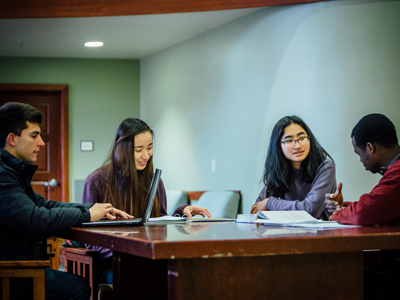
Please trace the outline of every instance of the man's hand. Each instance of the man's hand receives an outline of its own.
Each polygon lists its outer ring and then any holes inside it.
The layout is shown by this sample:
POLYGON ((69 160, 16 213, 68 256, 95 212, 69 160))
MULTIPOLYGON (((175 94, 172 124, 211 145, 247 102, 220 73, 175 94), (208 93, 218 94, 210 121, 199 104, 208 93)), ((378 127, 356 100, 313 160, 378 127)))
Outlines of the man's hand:
POLYGON ((343 183, 339 182, 336 192, 333 194, 326 194, 325 197, 325 202, 327 211, 329 215, 331 215, 342 208, 343 206, 344 199, 341 191, 342 189, 342 184, 343 183))
POLYGON ((326 208, 329 216, 330 216, 341 209, 337 202, 325 199, 326 208))
POLYGON ((252 206, 251 211, 250 213, 253 214, 257 214, 259 210, 260 211, 265 211, 267 210, 266 205, 269 198, 268 198, 264 199, 265 200, 259 202, 252 206))
POLYGON ((211 218, 211 215, 208 209, 196 206, 186 206, 183 211, 183 214, 188 216, 190 218, 195 215, 202 215, 203 217, 207 216, 207 217, 211 218))
POLYGON ((97 221, 105 217, 111 220, 113 220, 117 218, 117 217, 120 218, 125 219, 132 218, 134 217, 120 210, 113 208, 111 204, 109 203, 96 203, 89 209, 90 215, 90 221, 97 221))
POLYGON ((109 219, 116 219, 114 218, 121 219, 130 219, 135 218, 131 215, 130 215, 123 211, 119 210, 115 208, 113 208, 110 214, 109 212, 106 216, 109 219))
POLYGON ((97 221, 103 218, 108 214, 110 214, 113 208, 111 204, 107 203, 96 203, 89 209, 90 215, 90 221, 97 221))

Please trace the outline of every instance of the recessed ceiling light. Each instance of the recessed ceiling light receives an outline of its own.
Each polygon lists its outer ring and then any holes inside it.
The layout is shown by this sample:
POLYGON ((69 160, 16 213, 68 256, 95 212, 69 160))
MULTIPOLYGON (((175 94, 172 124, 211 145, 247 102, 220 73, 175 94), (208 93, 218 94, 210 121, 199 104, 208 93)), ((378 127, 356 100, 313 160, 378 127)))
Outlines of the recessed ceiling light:
POLYGON ((87 47, 99 47, 103 46, 103 42, 86 42, 84 45, 87 47))

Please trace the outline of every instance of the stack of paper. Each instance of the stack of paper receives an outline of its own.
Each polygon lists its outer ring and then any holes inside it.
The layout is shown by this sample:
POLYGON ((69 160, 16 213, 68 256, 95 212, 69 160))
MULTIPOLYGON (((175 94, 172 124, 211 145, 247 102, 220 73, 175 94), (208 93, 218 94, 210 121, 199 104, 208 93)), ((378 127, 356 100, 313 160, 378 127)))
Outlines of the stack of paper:
POLYGON ((311 228, 311 227, 322 228, 343 228, 358 227, 360 226, 348 225, 343 225, 336 221, 327 221, 319 220, 313 217, 305 211, 259 211, 257 215, 260 219, 253 222, 258 223, 265 225, 276 226, 306 227, 311 228))

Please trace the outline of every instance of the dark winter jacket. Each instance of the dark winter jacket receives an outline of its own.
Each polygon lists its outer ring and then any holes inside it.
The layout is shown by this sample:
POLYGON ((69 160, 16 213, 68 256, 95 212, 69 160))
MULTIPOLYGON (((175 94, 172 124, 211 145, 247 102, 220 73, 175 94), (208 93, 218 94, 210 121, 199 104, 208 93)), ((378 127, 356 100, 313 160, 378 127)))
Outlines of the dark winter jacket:
POLYGON ((52 236, 56 236, 71 227, 79 225, 83 222, 90 221, 90 214, 88 209, 93 204, 80 204, 59 202, 45 199, 44 197, 34 192, 31 186, 31 180, 38 166, 32 165, 18 159, 5 150, 0 149, 0 260, 33 260, 44 259, 46 248, 46 238, 52 236))

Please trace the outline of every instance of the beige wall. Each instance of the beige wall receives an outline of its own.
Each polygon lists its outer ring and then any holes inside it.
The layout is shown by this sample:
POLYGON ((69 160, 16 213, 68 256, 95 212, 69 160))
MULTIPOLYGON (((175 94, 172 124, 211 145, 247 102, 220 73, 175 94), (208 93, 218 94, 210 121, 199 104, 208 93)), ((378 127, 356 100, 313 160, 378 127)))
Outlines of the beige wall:
POLYGON ((323 146, 334 158, 337 168, 337 179, 345 184, 343 192, 346 200, 358 200, 359 195, 370 191, 381 177, 365 171, 353 151, 350 138, 351 129, 363 115, 374 112, 386 114, 400 131, 400 17, 400 1, 346 0, 266 8, 246 16, 141 60, 141 117, 152 124, 157 137, 155 156, 156 165, 163 170, 163 178, 167 189, 199 190, 220 189, 242 190, 244 213, 249 211, 261 188, 260 181, 272 127, 282 116, 296 114, 305 120, 323 146), (216 169, 212 171, 213 159, 216 169))

